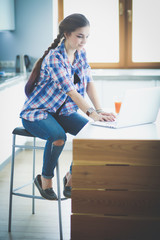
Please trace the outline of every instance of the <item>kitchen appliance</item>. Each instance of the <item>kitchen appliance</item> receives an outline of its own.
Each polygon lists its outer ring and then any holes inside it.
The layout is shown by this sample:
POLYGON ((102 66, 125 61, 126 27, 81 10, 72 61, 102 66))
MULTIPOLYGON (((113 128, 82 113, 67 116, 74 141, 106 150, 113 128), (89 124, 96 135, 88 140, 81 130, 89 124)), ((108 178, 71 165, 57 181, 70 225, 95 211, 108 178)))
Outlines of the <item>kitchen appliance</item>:
POLYGON ((32 68, 31 59, 28 55, 24 55, 24 59, 27 73, 28 72, 31 72, 32 68))
POLYGON ((26 73, 26 67, 24 57, 24 55, 17 55, 16 58, 16 66, 15 64, 16 68, 16 73, 26 73))

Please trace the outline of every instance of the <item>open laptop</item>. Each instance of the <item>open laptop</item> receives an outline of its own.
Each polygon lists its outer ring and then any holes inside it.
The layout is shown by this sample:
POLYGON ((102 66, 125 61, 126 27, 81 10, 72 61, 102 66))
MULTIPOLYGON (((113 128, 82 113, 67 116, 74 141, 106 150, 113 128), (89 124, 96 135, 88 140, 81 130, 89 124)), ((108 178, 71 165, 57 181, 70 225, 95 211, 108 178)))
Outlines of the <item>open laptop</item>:
POLYGON ((96 125, 106 127, 115 128, 119 128, 133 126, 143 124, 151 123, 155 121, 156 121, 160 106, 160 87, 153 87, 149 88, 143 88, 128 90, 125 93, 123 98, 121 107, 120 112, 117 116, 116 121, 112 122, 102 122, 98 121, 94 122, 91 122, 92 125, 96 125))

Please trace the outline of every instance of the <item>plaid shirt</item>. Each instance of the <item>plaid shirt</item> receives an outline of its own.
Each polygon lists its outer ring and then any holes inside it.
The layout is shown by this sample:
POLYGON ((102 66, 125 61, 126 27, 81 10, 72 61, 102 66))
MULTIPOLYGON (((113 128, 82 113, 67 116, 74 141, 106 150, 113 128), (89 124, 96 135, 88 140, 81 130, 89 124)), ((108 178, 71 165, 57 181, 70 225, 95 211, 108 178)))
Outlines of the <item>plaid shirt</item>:
POLYGON ((74 112, 78 110, 78 107, 66 93, 72 90, 77 90, 84 98, 86 91, 87 83, 93 80, 90 73, 90 68, 86 58, 86 54, 84 49, 80 51, 76 51, 75 58, 73 65, 71 65, 68 59, 63 41, 57 48, 50 50, 46 57, 44 59, 42 63, 39 80, 36 85, 33 91, 26 100, 24 104, 23 108, 20 114, 20 117, 30 121, 45 119, 47 118, 49 112, 54 113, 59 109, 61 105, 65 102, 59 114, 62 115, 69 115, 74 112), (74 84, 74 73, 76 73, 80 79, 80 82, 74 84))

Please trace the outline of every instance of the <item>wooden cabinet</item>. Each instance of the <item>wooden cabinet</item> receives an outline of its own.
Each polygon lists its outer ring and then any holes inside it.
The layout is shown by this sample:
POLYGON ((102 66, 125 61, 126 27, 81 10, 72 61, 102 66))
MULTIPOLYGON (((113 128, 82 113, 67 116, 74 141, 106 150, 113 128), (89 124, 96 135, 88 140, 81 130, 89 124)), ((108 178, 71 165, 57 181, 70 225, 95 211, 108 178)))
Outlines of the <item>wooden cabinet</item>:
POLYGON ((5 30, 15 30, 15 11, 14 0, 1 0, 0 3, 0 31, 5 30))
MULTIPOLYGON (((71 228, 71 240, 86 240, 90 239, 94 240, 143 240, 160 239, 160 149, 160 140, 113 140, 95 139, 73 139, 73 175, 72 205, 71 228)), ((88 134, 91 134, 91 129, 88 127, 88 134)), ((96 133, 93 130, 93 135, 96 133)))

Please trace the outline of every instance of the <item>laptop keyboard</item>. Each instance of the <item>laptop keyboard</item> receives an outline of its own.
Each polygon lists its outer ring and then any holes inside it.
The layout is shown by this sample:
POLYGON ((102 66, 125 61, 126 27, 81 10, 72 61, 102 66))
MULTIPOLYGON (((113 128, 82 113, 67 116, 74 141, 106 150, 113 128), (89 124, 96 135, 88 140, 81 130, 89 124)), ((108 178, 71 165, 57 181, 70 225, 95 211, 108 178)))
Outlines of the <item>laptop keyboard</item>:
POLYGON ((117 123, 116 121, 112 122, 105 122, 105 124, 107 127, 114 128, 116 127, 117 123))
POLYGON ((92 125, 100 126, 112 128, 116 128, 117 121, 116 123, 116 121, 112 122, 108 122, 94 121, 96 122, 91 122, 92 125))

